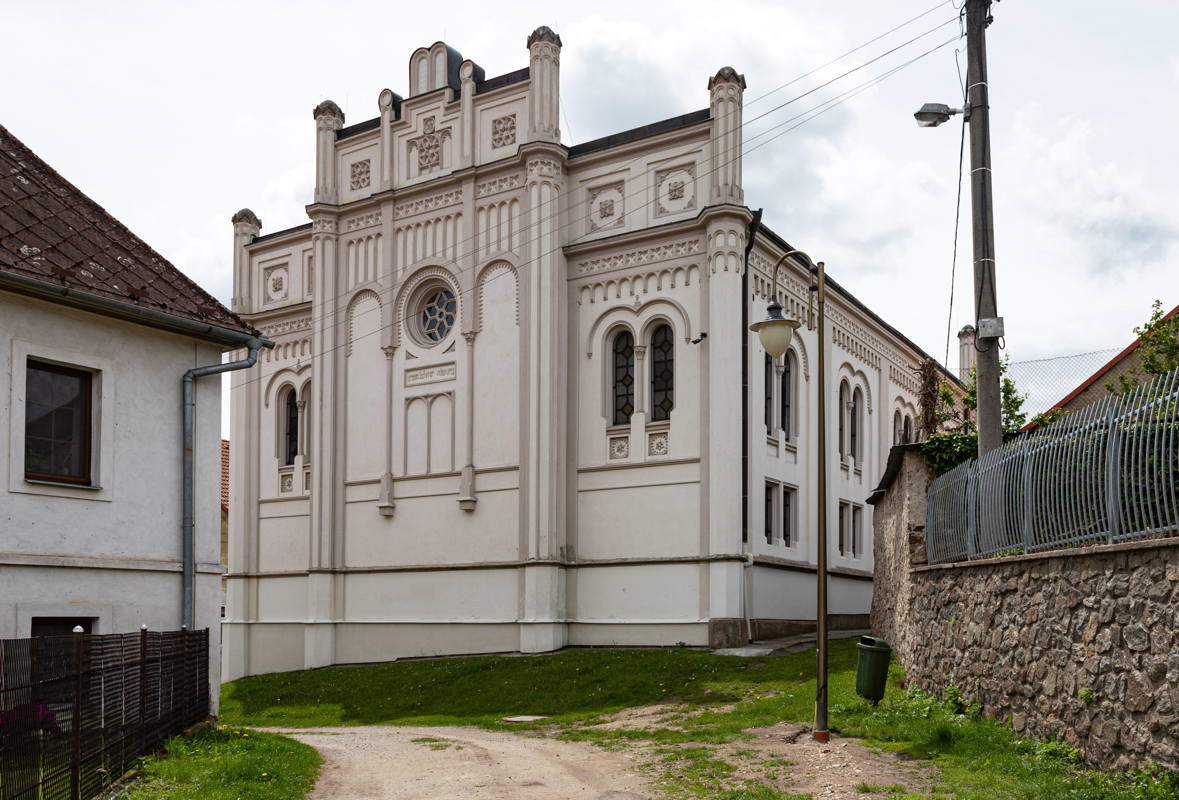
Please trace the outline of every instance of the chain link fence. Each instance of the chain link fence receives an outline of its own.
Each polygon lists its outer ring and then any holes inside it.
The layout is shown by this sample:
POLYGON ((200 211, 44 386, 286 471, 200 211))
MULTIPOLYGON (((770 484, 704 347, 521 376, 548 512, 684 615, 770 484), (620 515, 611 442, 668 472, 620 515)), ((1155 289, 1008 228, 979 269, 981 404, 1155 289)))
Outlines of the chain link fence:
POLYGON ((1112 395, 1052 423, 1022 434, 978 460, 967 461, 934 480, 929 488, 926 531, 927 557, 931 564, 1084 545, 1179 534, 1179 369, 1144 384, 1127 396, 1112 395))

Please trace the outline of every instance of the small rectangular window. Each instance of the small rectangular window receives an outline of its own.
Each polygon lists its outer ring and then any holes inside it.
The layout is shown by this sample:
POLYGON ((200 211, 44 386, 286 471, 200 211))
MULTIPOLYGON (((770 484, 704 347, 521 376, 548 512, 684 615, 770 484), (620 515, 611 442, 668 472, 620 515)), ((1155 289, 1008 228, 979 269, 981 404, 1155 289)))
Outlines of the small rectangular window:
POLYGON ((794 519, 795 495, 795 489, 784 486, 782 490, 782 509, 781 520, 782 544, 786 547, 792 547, 795 542, 795 523, 794 519))
POLYGON ((774 536, 774 497, 777 491, 775 483, 767 483, 765 489, 765 500, 764 531, 765 539, 768 544, 772 544, 774 536))
POLYGON ((863 553, 863 507, 855 506, 852 512, 852 553, 853 557, 860 557, 863 553))
POLYGON ((26 367, 25 438, 25 479, 87 485, 91 484, 92 373, 58 365, 29 360, 26 367))

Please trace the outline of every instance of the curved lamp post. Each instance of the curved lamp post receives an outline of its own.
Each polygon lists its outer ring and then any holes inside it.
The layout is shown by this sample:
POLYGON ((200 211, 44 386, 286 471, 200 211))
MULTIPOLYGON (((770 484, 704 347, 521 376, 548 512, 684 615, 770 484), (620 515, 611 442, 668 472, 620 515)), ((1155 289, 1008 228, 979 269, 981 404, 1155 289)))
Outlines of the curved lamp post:
MULTIPOLYGON (((818 299, 818 356, 817 360, 818 384, 817 545, 817 652, 814 739, 823 742, 829 741, 827 713, 827 654, 827 564, 826 417, 825 271, 823 261, 816 264, 805 252, 792 249, 779 258, 772 271, 772 293, 766 319, 750 324, 750 330, 756 332, 765 351, 773 358, 783 357, 794 332, 801 325, 799 321, 784 317, 782 304, 778 301, 777 286, 778 270, 787 258, 794 256, 804 259, 814 278, 810 286, 811 300, 818 299)), ((813 305, 808 303, 808 329, 815 329, 813 305)))

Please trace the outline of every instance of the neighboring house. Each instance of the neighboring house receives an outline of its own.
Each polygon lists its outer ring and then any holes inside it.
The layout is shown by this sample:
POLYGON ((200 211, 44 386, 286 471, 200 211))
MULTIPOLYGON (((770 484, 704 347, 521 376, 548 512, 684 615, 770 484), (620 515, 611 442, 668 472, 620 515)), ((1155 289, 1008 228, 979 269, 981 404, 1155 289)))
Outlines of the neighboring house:
MULTIPOLYGON (((1086 406, 1107 396, 1109 391, 1108 386, 1118 387, 1118 377, 1124 375, 1128 377, 1141 368, 1140 356, 1138 351, 1141 341, 1136 339, 1053 406, 1051 410, 1075 410, 1086 406)), ((1179 306, 1176 306, 1162 318, 1170 319, 1179 314, 1179 306)), ((1032 427, 1030 423, 1027 428, 1032 427)))
POLYGON ((183 464, 182 379, 188 369, 221 362, 222 352, 253 340, 258 334, 34 154, 7 130, 0 126, 0 400, 6 421, 0 428, 0 638, 69 632, 78 624, 90 634, 179 629, 189 614, 198 628, 210 628, 213 692, 218 676, 220 568, 218 555, 217 462, 221 404, 220 379, 195 381, 195 603, 181 601, 186 578, 182 528, 183 464))
MULTIPOLYGON (((329 100, 315 108, 317 169, 310 223, 261 236, 258 217, 246 208, 234 216, 235 310, 278 342, 256 375, 233 377, 229 600, 225 629, 225 676, 432 654, 551 650, 567 645, 724 645, 763 635, 813 627, 815 616, 816 382, 828 385, 830 608, 836 625, 865 626, 872 590, 871 508, 864 504, 892 444, 917 417, 917 368, 926 354, 834 282, 830 285, 828 374, 816 373, 817 335, 803 328, 784 360, 769 362, 747 325, 765 316, 773 264, 791 246, 763 225, 744 270, 749 210, 744 204, 741 163, 742 76, 727 67, 708 80, 709 108, 567 148, 558 140, 560 37, 543 27, 528 37, 529 67, 493 78, 442 42, 412 54, 407 99, 383 90, 377 117, 345 128, 343 112, 329 100)), ((788 313, 806 318, 809 276, 793 259, 779 279, 788 313)))

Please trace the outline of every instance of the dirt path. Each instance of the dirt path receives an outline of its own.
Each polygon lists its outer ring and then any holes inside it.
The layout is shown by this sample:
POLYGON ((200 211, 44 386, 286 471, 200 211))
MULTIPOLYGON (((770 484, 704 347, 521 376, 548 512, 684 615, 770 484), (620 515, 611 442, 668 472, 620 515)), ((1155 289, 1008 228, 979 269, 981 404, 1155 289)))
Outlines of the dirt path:
POLYGON ((547 800, 644 800, 653 794, 646 779, 639 775, 634 757, 588 745, 471 728, 395 727, 368 726, 319 729, 269 729, 315 747, 325 759, 321 775, 308 800, 357 800, 373 798, 384 800, 474 800, 543 798, 547 800))

